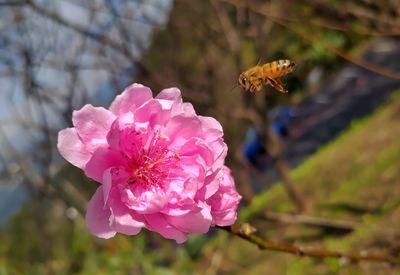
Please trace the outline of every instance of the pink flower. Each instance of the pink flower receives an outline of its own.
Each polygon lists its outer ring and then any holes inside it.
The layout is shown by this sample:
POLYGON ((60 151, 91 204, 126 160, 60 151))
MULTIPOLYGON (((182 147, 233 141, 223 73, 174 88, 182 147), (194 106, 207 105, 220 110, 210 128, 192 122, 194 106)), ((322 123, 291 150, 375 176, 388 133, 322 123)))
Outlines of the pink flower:
POLYGON ((191 104, 182 102, 180 91, 176 88, 164 89, 153 99, 150 88, 137 84, 133 84, 114 100, 109 109, 87 105, 73 113, 73 127, 60 131, 58 138, 58 149, 63 157, 76 166, 84 170, 85 174, 101 184, 88 204, 86 222, 91 232, 98 237, 107 238, 113 237, 118 232, 129 235, 136 235, 144 228, 157 232, 166 238, 173 239, 178 243, 185 242, 189 233, 202 234, 207 232, 212 225, 226 226, 233 224, 236 219, 238 205, 241 197, 236 191, 230 171, 223 163, 228 149, 223 140, 223 131, 221 125, 214 118, 200 116, 196 114, 191 104))

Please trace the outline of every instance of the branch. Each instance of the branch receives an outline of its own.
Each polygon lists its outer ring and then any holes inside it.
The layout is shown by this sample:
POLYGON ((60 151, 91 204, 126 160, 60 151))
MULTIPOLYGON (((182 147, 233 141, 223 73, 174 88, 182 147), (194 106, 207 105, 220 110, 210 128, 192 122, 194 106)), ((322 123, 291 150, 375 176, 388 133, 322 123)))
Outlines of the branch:
POLYGON ((221 7, 220 3, 215 1, 216 0, 211 0, 210 2, 217 16, 218 20, 220 24, 225 38, 230 49, 230 50, 234 56, 238 56, 240 51, 240 41, 239 36, 235 29, 232 25, 227 13, 226 14, 226 10, 221 7))
POLYGON ((1 1, 0 4, 0 6, 20 6, 25 5, 28 3, 25 1, 1 1))
POLYGON ((256 245, 263 250, 269 250, 282 252, 292 254, 298 256, 304 256, 322 259, 329 258, 346 259, 357 263, 362 261, 386 263, 394 265, 400 265, 400 259, 384 255, 374 255, 363 252, 355 253, 347 253, 315 248, 304 248, 291 244, 282 242, 272 241, 255 234, 256 229, 249 224, 245 223, 246 224, 235 225, 228 227, 219 227, 222 229, 230 233, 256 245))
POLYGON ((275 23, 288 29, 299 36, 311 42, 319 45, 331 52, 352 63, 372 72, 391 78, 396 79, 400 79, 400 72, 391 70, 381 66, 368 62, 361 58, 356 58, 345 52, 324 42, 318 37, 314 35, 310 32, 305 32, 301 31, 294 25, 289 24, 275 17, 273 17, 261 7, 256 5, 248 4, 233 0, 222 0, 225 2, 235 6, 243 8, 247 8, 253 12, 259 14, 268 18, 275 23))
POLYGON ((292 224, 301 224, 329 228, 333 228, 345 230, 353 230, 356 228, 361 226, 362 224, 353 221, 339 220, 333 220, 326 218, 317 217, 305 215, 296 214, 280 213, 272 212, 266 211, 268 212, 264 212, 264 217, 269 220, 276 221, 283 223, 292 224))
POLYGON ((47 183, 43 177, 34 170, 28 161, 27 158, 22 156, 14 147, 12 143, 11 143, 2 127, 0 127, 0 138, 4 143, 2 147, 10 158, 14 160, 18 165, 24 178, 34 189, 41 193, 45 195, 58 197, 62 201, 67 205, 73 205, 77 209, 79 213, 84 214, 84 207, 82 203, 87 201, 81 196, 79 192, 74 192, 73 197, 64 190, 66 185, 69 191, 75 191, 71 185, 71 183, 66 180, 55 177, 54 178, 64 188, 56 188, 53 186, 53 182, 47 183))
POLYGON ((73 22, 69 22, 61 17, 56 13, 48 10, 38 5, 32 0, 26 0, 31 9, 40 15, 46 17, 56 23, 67 28, 72 30, 101 44, 101 45, 105 45, 112 49, 118 53, 121 54, 133 62, 137 68, 142 74, 147 76, 153 80, 157 85, 158 83, 161 87, 163 82, 156 74, 152 74, 150 70, 127 48, 125 43, 117 43, 109 37, 100 33, 96 33, 91 31, 80 25, 73 22))

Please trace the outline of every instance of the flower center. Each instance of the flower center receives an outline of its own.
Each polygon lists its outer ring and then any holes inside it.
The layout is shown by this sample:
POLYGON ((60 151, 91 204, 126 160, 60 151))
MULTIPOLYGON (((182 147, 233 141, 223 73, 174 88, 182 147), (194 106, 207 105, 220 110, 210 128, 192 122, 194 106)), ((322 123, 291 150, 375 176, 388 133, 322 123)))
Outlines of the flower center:
POLYGON ((147 187, 162 186, 163 182, 170 177, 172 170, 177 169, 178 165, 179 157, 177 153, 171 151, 163 146, 158 144, 159 136, 157 132, 150 141, 139 147, 134 146, 136 150, 135 151, 130 158, 128 166, 129 172, 128 184, 140 184, 147 187))

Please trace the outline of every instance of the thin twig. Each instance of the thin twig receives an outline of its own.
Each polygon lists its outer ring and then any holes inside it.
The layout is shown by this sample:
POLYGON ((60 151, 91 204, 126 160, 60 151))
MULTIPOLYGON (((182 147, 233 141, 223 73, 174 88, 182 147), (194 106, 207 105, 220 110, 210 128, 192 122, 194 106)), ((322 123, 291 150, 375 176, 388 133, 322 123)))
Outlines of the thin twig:
POLYGON ((254 244, 261 248, 259 249, 277 251, 292 254, 298 256, 304 256, 323 259, 330 258, 345 259, 357 263, 362 261, 371 262, 377 262, 395 265, 400 265, 400 259, 384 255, 373 255, 365 252, 353 253, 348 253, 328 250, 315 248, 304 248, 291 244, 282 242, 272 241, 255 234, 256 230, 257 229, 246 223, 245 224, 235 225, 228 227, 219 227, 222 229, 230 233, 254 244))
POLYGON ((216 0, 211 0, 210 2, 217 16, 219 22, 221 26, 223 33, 231 52, 235 56, 239 54, 240 48, 240 41, 239 36, 236 30, 232 25, 227 13, 227 11, 221 7, 220 3, 215 1, 216 0))
MULTIPOLYGON (((18 165, 21 172, 27 182, 36 190, 41 193, 45 195, 51 196, 55 196, 62 200, 66 205, 73 205, 77 209, 79 213, 84 214, 84 207, 81 202, 85 200, 79 195, 79 193, 75 192, 73 197, 66 193, 65 188, 55 188, 52 182, 49 183, 45 181, 45 179, 33 169, 28 160, 18 153, 16 149, 9 139, 2 127, 0 127, 0 138, 3 143, 2 147, 10 158, 14 160, 18 165)), ((68 181, 60 179, 63 181, 57 181, 64 185, 71 185, 68 181)), ((52 179, 59 179, 56 176, 52 179)), ((68 190, 73 190, 72 186, 68 190)))
POLYGON ((326 218, 317 217, 306 215, 296 214, 282 213, 272 212, 266 211, 268 212, 264 212, 264 216, 266 219, 288 224, 300 224, 314 226, 329 228, 333 228, 347 230, 353 230, 358 227, 362 226, 362 224, 353 221, 339 220, 334 220, 326 218))
POLYGON ((25 1, 1 1, 0 4, 0 6, 20 6, 25 5, 28 3, 25 1))
POLYGON ((329 51, 352 63, 370 71, 390 78, 396 79, 400 79, 400 72, 389 69, 369 62, 360 58, 356 58, 345 52, 324 42, 318 37, 314 35, 310 32, 305 32, 301 31, 296 27, 283 21, 271 16, 262 7, 251 4, 247 4, 239 1, 227 0, 222 0, 225 2, 235 6, 243 8, 247 8, 253 12, 267 17, 271 20, 277 24, 282 26, 290 30, 301 37, 313 43, 320 45, 329 51))
POLYGON ((124 56, 134 63, 136 67, 142 74, 147 76, 153 80, 156 83, 162 86, 163 80, 155 74, 154 74, 140 61, 138 57, 129 50, 124 43, 118 43, 109 37, 100 33, 95 33, 76 23, 65 20, 56 13, 48 10, 38 5, 32 0, 25 0, 31 9, 40 15, 46 17, 56 23, 67 28, 72 30, 101 44, 107 46, 111 49, 124 56))

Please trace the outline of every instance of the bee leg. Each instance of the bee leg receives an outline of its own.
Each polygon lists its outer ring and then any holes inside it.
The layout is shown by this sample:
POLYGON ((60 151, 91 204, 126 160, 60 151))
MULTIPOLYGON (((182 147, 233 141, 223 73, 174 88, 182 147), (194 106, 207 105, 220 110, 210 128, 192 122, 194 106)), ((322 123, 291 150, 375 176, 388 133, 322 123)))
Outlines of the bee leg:
POLYGON ((263 82, 262 83, 262 79, 257 79, 253 81, 250 87, 250 92, 254 93, 257 92, 261 91, 263 82))
POLYGON ((269 77, 267 77, 267 81, 269 85, 270 85, 280 92, 282 93, 286 93, 288 92, 284 87, 282 83, 279 79, 273 79, 269 77))

